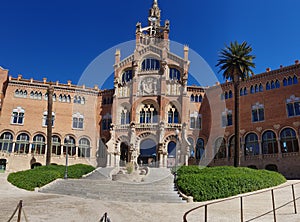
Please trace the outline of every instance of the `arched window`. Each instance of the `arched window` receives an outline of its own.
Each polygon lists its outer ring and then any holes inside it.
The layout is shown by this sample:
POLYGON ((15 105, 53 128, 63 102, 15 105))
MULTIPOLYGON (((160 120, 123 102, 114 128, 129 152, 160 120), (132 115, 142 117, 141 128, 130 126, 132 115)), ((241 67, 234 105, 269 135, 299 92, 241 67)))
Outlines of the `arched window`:
POLYGON ((271 88, 271 86, 269 82, 267 82, 266 85, 266 90, 270 90, 271 88))
POLYGON ((263 86, 260 82, 259 87, 259 92, 263 92, 263 86))
POLYGON ((225 92, 225 100, 228 99, 228 92, 225 92))
POLYGON ((226 157, 226 146, 225 139, 223 138, 218 138, 215 142, 215 147, 214 145, 215 151, 214 149, 215 155, 215 159, 221 159, 226 157))
POLYGON ((278 147, 276 139, 276 136, 274 132, 272 131, 266 131, 262 136, 262 150, 263 154, 271 154, 278 153, 278 147))
POLYGON ((258 155, 259 153, 259 146, 258 139, 257 135, 253 133, 249 133, 246 137, 245 142, 245 155, 258 155))
POLYGON ((20 94, 18 89, 16 89, 14 95, 15 97, 19 97, 19 93, 20 94))
POLYGON ((78 104, 81 104, 81 98, 82 97, 78 96, 77 101, 78 104))
POLYGON ((58 136, 54 135, 53 137, 52 135, 52 154, 57 155, 61 155, 61 140, 58 136))
POLYGON ((129 124, 130 122, 130 111, 125 108, 121 111, 121 125, 129 124))
POLYGON ((202 138, 198 138, 197 140, 196 147, 196 156, 195 154, 196 159, 200 160, 204 153, 204 140, 202 138))
POLYGON ((255 90, 253 86, 251 86, 250 89, 250 93, 253 94, 255 93, 255 90))
POLYGON ((169 109, 168 114, 168 123, 179 123, 179 113, 176 107, 175 106, 171 106, 173 107, 169 109))
POLYGON ((132 75, 133 77, 132 72, 132 70, 127 70, 123 72, 122 77, 122 82, 123 84, 128 82, 132 80, 132 75))
POLYGON ((199 98, 197 94, 195 97, 195 102, 199 102, 199 98))
POLYGON ((168 144, 167 149, 168 147, 168 157, 175 158, 176 154, 176 143, 172 141, 171 140, 168 144))
POLYGON ((187 139, 190 144, 189 147, 190 153, 190 157, 193 158, 195 157, 194 140, 192 137, 188 137, 187 139))
POLYGON ((15 108, 17 109, 13 109, 11 120, 11 124, 15 124, 22 125, 24 124, 24 118, 25 110, 23 108, 19 107, 15 108))
POLYGON ((31 151, 31 153, 38 154, 45 154, 45 146, 46 148, 45 141, 45 137, 43 135, 39 134, 35 136, 34 135, 31 151))
POLYGON ((297 152, 299 151, 299 147, 297 137, 296 139, 296 134, 294 130, 290 128, 287 128, 281 131, 280 135, 281 149, 282 153, 297 152))
POLYGON ((287 86, 288 84, 287 79, 285 77, 283 80, 283 86, 287 86))
POLYGON ((145 59, 142 63, 142 70, 159 70, 160 68, 160 64, 158 60, 153 58, 149 58, 145 59))
POLYGON ((247 89, 248 88, 244 87, 244 95, 247 95, 248 94, 247 89))
POLYGON ((151 104, 152 105, 145 105, 143 106, 145 107, 141 108, 140 113, 140 123, 157 123, 158 121, 158 113, 155 107, 151 104))
POLYGON ((76 151, 75 140, 72 136, 68 136, 64 139, 64 143, 63 152, 65 156, 67 151, 68 153, 68 155, 72 156, 76 155, 76 151))
POLYGON ((202 95, 199 95, 199 102, 202 102, 203 98, 202 95))
POLYGON ((280 88, 280 82, 277 80, 276 79, 275 86, 276 88, 280 88))
POLYGON ((275 89, 276 88, 275 85, 274 81, 271 81, 271 89, 275 89))
POLYGON ((255 93, 259 92, 259 89, 257 83, 255 86, 255 93))
POLYGON ((231 90, 230 89, 228 96, 228 98, 232 98, 233 96, 233 94, 231 90))
POLYGON ((90 142, 87 138, 83 138, 79 140, 78 158, 79 157, 90 157, 90 142))
POLYGON ((81 104, 85 104, 86 100, 85 101, 85 97, 82 97, 81 104))
POLYGON ((0 151, 2 152, 6 152, 10 153, 12 152, 13 144, 13 136, 12 134, 8 132, 5 132, 1 134, 0 139, 0 151))
POLYGON ((298 82, 297 76, 294 76, 293 79, 293 84, 297 84, 298 82))
POLYGON ((293 79, 290 77, 288 77, 288 85, 292 85, 293 83, 293 79))
POLYGON ((244 95, 244 91, 242 87, 240 90, 240 96, 243 96, 244 95))
POLYGON ((15 148, 14 152, 17 153, 24 153, 28 154, 29 152, 29 136, 25 133, 21 133, 21 134, 17 136, 17 139, 15 144, 15 148))
POLYGON ((170 68, 169 73, 169 79, 172 80, 180 80, 180 71, 178 69, 174 68, 170 68))
POLYGON ((193 102, 195 101, 194 95, 192 94, 190 98, 190 101, 193 102))

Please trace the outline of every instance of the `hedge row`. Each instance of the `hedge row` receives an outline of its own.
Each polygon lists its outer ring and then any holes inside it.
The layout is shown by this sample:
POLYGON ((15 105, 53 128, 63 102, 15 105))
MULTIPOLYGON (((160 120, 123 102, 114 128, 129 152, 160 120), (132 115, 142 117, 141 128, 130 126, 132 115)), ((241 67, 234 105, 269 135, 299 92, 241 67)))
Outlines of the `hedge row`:
POLYGON ((223 167, 213 167, 201 168, 197 166, 184 166, 177 170, 177 185, 182 192, 189 196, 193 196, 195 201, 203 201, 233 196, 242 193, 249 192, 274 186, 284 183, 286 180, 282 175, 276 172, 264 170, 258 170, 241 167, 238 168, 225 166, 223 167))
MULTIPOLYGON (((65 171, 65 166, 61 165, 51 165, 49 166, 43 166, 37 167, 31 170, 21 171, 9 174, 7 180, 12 184, 22 189, 33 191, 35 187, 41 187, 59 178, 63 178, 65 171)), ((93 166, 81 164, 75 164, 77 165, 72 165, 68 167, 68 178, 80 178, 84 175, 94 170, 95 169, 93 166)))

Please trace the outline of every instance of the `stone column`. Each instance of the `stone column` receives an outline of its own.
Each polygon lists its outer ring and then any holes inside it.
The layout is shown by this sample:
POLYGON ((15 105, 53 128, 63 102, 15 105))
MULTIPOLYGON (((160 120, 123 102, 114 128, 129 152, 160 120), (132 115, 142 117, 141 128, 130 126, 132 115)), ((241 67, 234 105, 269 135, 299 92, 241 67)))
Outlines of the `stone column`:
POLYGON ((159 168, 160 168, 164 167, 163 160, 163 154, 161 153, 159 153, 159 168))
POLYGON ((278 137, 277 139, 276 142, 277 140, 278 150, 278 154, 282 154, 281 149, 280 139, 278 137))
POLYGON ((262 145, 261 140, 258 140, 259 148, 259 159, 262 159, 262 153, 263 155, 262 150, 262 145))
POLYGON ((188 166, 189 164, 188 163, 189 155, 187 153, 185 156, 185 165, 188 166))
POLYGON ((107 161, 106 166, 108 167, 112 166, 111 163, 111 154, 109 153, 107 153, 107 161))
POLYGON ((164 164, 163 162, 164 167, 167 167, 167 155, 165 154, 163 154, 163 156, 164 164))
POLYGON ((115 154, 115 166, 118 167, 120 166, 120 155, 119 154, 115 154))

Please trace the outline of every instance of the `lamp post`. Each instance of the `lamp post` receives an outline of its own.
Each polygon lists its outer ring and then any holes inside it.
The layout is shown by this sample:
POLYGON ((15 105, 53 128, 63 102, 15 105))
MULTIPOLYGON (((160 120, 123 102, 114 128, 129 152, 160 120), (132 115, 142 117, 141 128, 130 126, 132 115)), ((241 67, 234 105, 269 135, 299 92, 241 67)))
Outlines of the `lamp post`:
POLYGON ((174 179, 176 183, 177 177, 177 168, 178 162, 177 158, 178 160, 177 154, 178 150, 177 149, 179 141, 178 137, 179 133, 179 131, 177 128, 175 131, 176 140, 175 153, 175 168, 174 179))
POLYGON ((65 170, 64 179, 68 179, 68 150, 69 146, 68 148, 70 138, 68 135, 66 138, 66 162, 65 166, 66 164, 65 170))

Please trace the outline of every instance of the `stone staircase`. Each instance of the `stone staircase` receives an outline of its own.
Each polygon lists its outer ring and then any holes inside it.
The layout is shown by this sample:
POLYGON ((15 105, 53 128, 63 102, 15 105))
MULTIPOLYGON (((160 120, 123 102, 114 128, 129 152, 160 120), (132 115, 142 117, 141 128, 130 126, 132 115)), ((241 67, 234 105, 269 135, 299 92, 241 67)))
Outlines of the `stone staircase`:
POLYGON ((174 188, 173 177, 169 169, 150 168, 143 182, 140 183, 112 181, 109 176, 110 173, 113 168, 99 168, 83 179, 76 179, 58 180, 51 184, 40 189, 39 192, 69 195, 87 198, 98 199, 105 201, 137 202, 162 203, 176 203, 185 202, 179 196, 177 192, 174 188))

